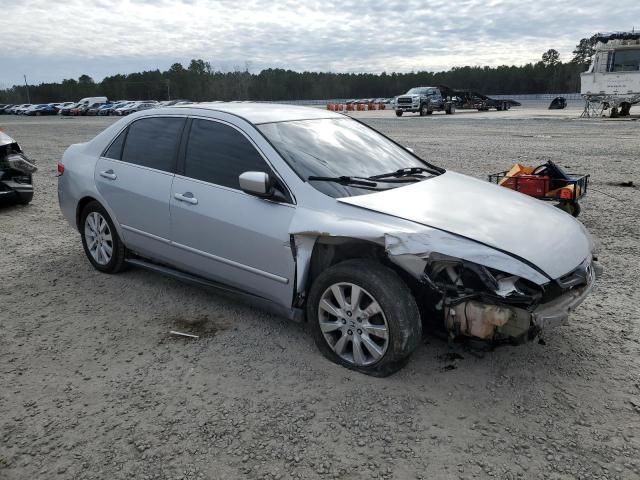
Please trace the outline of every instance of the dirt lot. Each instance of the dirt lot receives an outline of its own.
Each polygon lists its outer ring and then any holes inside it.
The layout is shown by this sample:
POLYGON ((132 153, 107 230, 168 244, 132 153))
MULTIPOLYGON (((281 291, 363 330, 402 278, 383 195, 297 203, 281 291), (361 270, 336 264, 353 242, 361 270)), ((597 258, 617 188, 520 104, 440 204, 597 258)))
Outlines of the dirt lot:
POLYGON ((361 117, 432 162, 479 177, 506 168, 515 161, 537 164, 552 158, 573 171, 591 173, 593 190, 583 203, 582 220, 599 241, 605 272, 596 290, 575 313, 570 325, 545 334, 546 343, 500 348, 481 356, 429 337, 402 372, 386 379, 369 378, 329 363, 316 350, 304 326, 288 322, 178 281, 135 269, 114 277, 95 272, 85 258, 78 235, 63 219, 57 207, 55 164, 69 144, 88 140, 113 120, 100 118, 0 118, 0 127, 18 140, 39 165, 36 196, 30 207, 0 206, 0 479, 223 479, 230 478, 453 479, 474 478, 623 479, 640 478, 640 202, 638 189, 614 185, 630 179, 640 185, 640 121, 577 120, 577 110, 547 114, 546 110, 524 109, 501 112, 395 117, 389 112, 371 112, 361 117), (198 341, 168 335, 172 329, 200 334, 198 341))

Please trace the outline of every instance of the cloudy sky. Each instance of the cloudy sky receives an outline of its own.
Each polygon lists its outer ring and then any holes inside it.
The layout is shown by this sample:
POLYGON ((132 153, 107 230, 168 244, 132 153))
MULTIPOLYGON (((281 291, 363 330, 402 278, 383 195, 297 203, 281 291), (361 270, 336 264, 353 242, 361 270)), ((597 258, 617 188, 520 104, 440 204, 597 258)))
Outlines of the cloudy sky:
POLYGON ((0 0, 0 88, 21 82, 25 73, 30 84, 76 77, 86 73, 98 81, 107 75, 159 68, 164 71, 174 62, 188 63, 191 58, 202 58, 221 71, 248 65, 253 73, 267 67, 290 68, 296 70, 372 72, 448 69, 452 66, 518 64, 539 60, 543 51, 555 47, 566 61, 578 40, 599 31, 630 30, 634 19, 640 23, 640 0, 634 0, 351 0, 59 0, 0 0))

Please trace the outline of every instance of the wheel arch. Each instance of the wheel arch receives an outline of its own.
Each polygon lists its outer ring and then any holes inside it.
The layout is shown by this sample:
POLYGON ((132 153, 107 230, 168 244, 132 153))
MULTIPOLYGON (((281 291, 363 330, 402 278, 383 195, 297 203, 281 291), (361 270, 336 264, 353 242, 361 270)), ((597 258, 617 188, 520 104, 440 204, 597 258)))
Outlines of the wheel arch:
POLYGON ((80 224, 83 209, 91 202, 94 201, 98 203, 105 209, 114 225, 117 232, 122 242, 124 243, 123 233, 120 224, 117 219, 113 212, 106 203, 102 201, 94 196, 90 195, 86 195, 81 197, 76 206, 75 219, 76 227, 80 233, 82 231, 82 227, 80 224))
MULTIPOLYGON (((372 241, 350 237, 320 236, 316 238, 304 269, 303 278, 296 278, 303 283, 298 286, 298 303, 303 306, 314 281, 323 271, 343 261, 355 259, 369 259, 374 260, 396 272, 408 287, 415 298, 423 287, 414 277, 394 263, 390 261, 384 247, 372 241)), ((304 261, 301 255, 298 255, 297 261, 304 261)))

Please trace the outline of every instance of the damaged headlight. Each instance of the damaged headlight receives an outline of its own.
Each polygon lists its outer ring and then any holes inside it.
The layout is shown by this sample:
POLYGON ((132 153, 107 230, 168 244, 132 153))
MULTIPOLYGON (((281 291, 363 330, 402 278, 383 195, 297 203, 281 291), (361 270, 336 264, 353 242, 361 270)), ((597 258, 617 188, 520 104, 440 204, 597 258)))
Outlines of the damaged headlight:
POLYGON ((29 159, 21 153, 13 153, 4 157, 4 159, 0 162, 0 166, 18 171, 25 174, 33 174, 37 169, 33 161, 29 159))
POLYGON ((542 295, 540 289, 532 283, 517 276, 498 271, 478 264, 457 258, 431 252, 428 256, 420 257, 427 262, 422 279, 435 290, 440 293, 450 302, 455 303, 471 297, 480 297, 485 296, 498 297, 500 301, 508 303, 532 303, 542 295))

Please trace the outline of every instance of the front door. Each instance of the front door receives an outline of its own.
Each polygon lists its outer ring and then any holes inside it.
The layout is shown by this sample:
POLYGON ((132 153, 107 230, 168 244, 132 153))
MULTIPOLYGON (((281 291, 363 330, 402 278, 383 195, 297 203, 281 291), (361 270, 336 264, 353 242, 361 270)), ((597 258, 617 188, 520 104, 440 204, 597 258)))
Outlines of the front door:
POLYGON ((253 143, 243 132, 228 124, 212 120, 194 119, 189 129, 184 159, 184 173, 175 176, 171 193, 171 237, 176 256, 182 268, 200 275, 241 289, 287 306, 291 306, 294 284, 295 264, 289 241, 289 227, 296 208, 286 201, 279 202, 258 198, 240 191, 238 176, 245 171, 260 171, 273 175, 272 170, 253 143))

